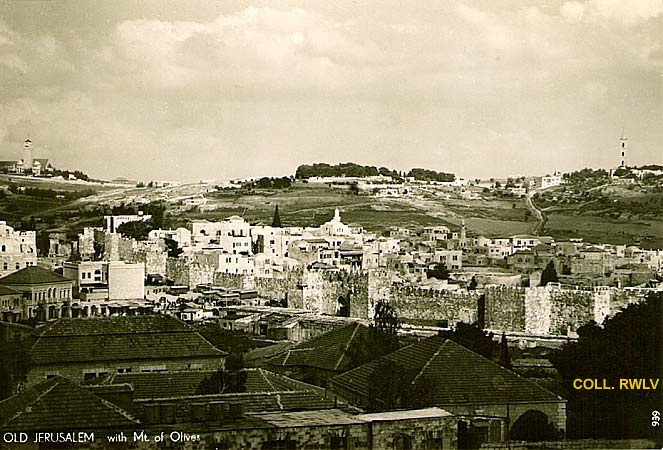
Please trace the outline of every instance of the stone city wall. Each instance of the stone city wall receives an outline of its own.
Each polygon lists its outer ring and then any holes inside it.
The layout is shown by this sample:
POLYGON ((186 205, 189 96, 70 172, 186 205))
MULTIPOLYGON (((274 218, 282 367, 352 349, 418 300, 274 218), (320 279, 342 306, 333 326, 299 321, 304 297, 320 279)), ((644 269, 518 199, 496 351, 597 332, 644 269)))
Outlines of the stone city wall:
POLYGON ((216 271, 214 267, 201 265, 197 263, 192 263, 183 259, 175 258, 168 258, 166 265, 166 276, 172 280, 175 285, 185 285, 192 289, 199 284, 213 283, 216 271))
POLYGON ((524 332, 526 323, 525 310, 525 293, 526 289, 518 287, 502 286, 492 286, 484 289, 485 301, 485 326, 490 329, 506 330, 524 332))
POLYGON ((402 318, 444 321, 448 321, 449 325, 459 322, 473 323, 477 321, 477 304, 481 293, 477 291, 458 290, 454 291, 427 289, 405 286, 392 289, 391 305, 396 309, 398 316, 402 318))

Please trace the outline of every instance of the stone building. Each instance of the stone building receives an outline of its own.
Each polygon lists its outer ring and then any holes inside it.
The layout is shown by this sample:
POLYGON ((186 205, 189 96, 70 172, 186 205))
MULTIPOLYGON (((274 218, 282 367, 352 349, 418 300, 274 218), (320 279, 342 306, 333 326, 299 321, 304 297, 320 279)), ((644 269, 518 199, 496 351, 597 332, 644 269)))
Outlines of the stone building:
POLYGON ((143 263, 132 264, 119 261, 85 261, 77 263, 69 262, 64 264, 64 275, 73 281, 74 297, 80 297, 86 300, 100 299, 107 300, 143 299, 145 295, 145 267, 143 263))
POLYGON ((23 313, 23 296, 21 292, 6 286, 0 286, 0 320, 7 322, 16 322, 20 321, 24 318, 23 313))
POLYGON ((60 319, 39 332, 29 350, 32 363, 27 379, 29 385, 57 375, 81 381, 112 373, 155 372, 167 372, 181 370, 213 370, 223 367, 225 354, 207 341, 194 329, 169 315, 101 318, 60 319))
MULTIPOLYGON (((109 448, 109 438, 123 432, 125 439, 116 444, 126 449, 182 448, 188 450, 204 448, 221 448, 231 450, 295 449, 313 448, 321 450, 344 449, 402 449, 421 450, 430 449, 453 450, 457 448, 458 420, 453 414, 438 408, 428 408, 373 414, 358 414, 331 407, 324 409, 302 405, 301 409, 272 411, 261 408, 259 402, 248 402, 259 409, 251 411, 243 401, 220 400, 215 396, 201 396, 177 402, 134 401, 132 385, 84 386, 60 376, 55 376, 0 402, 0 429, 7 439, 19 438, 18 429, 26 434, 26 443, 19 448, 34 449, 44 448, 45 434, 50 438, 49 448, 63 444, 53 444, 52 439, 69 437, 67 448, 71 447, 72 438, 79 442, 75 448, 100 449, 109 448), (159 443, 155 436, 163 436, 163 442, 159 443), (48 425, 48 433, 43 433, 44 425, 48 425), (41 444, 34 441, 41 438, 41 444)), ((274 394, 272 403, 277 404, 278 398, 274 394)), ((260 399, 266 395, 259 393, 260 399)))
POLYGON ((368 327, 359 323, 353 323, 336 329, 301 343, 266 361, 266 366, 274 370, 295 378, 321 386, 326 386, 329 379, 346 371, 353 368, 350 352, 353 344, 366 339, 368 332, 368 327))
POLYGON ((416 375, 414 379, 426 380, 430 388, 429 396, 417 400, 420 406, 438 407, 464 417, 467 430, 475 435, 474 439, 484 442, 505 441, 511 429, 519 423, 521 416, 541 415, 547 419, 540 426, 550 423, 559 430, 566 430, 566 400, 509 370, 463 347, 451 340, 434 336, 402 348, 380 359, 363 365, 331 379, 331 389, 342 398, 359 407, 367 407, 370 402, 371 377, 379 362, 386 361, 394 366, 400 366, 416 375))
POLYGON ((35 318, 42 320, 56 319, 66 314, 72 299, 72 281, 60 275, 37 266, 30 265, 0 279, 0 286, 20 292, 22 296, 20 311, 20 315, 22 319, 35 318))
POLYGON ((36 233, 33 231, 16 231, 4 221, 0 221, 0 276, 4 276, 28 266, 35 266, 37 263, 37 256, 36 233))

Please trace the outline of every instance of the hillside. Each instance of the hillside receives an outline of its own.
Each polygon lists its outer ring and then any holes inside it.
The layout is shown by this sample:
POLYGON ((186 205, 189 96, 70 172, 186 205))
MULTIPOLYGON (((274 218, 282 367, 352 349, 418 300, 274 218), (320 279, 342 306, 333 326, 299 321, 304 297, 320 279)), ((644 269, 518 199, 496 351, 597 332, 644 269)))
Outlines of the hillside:
POLYGON ((535 195, 533 200, 544 212, 548 218, 545 233, 561 238, 580 237, 597 242, 608 242, 620 244, 634 243, 647 248, 663 247, 663 181, 660 177, 641 180, 631 179, 610 179, 607 175, 584 178, 567 178, 567 183, 544 191, 535 195))

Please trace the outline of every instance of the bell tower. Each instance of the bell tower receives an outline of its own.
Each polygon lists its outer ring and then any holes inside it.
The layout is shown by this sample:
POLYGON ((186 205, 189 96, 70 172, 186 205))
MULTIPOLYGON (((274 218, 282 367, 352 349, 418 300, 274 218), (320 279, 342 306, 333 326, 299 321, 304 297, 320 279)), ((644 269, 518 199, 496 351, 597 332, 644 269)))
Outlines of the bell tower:
POLYGON ((31 171, 33 167, 33 157, 32 142, 29 138, 24 141, 24 170, 29 170, 31 171))

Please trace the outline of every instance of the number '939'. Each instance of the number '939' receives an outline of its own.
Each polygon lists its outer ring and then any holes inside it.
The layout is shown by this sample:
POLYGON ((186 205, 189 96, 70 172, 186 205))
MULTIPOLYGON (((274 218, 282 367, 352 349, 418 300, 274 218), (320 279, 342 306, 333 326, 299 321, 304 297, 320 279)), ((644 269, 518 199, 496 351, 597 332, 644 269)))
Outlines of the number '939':
POLYGON ((661 414, 659 411, 655 410, 653 411, 652 412, 652 419, 651 423, 652 427, 659 427, 661 422, 661 414))

